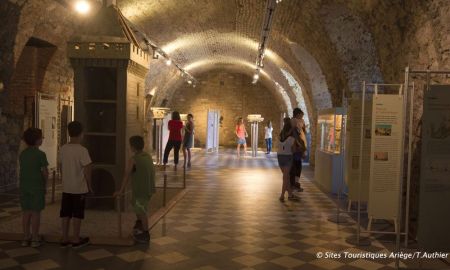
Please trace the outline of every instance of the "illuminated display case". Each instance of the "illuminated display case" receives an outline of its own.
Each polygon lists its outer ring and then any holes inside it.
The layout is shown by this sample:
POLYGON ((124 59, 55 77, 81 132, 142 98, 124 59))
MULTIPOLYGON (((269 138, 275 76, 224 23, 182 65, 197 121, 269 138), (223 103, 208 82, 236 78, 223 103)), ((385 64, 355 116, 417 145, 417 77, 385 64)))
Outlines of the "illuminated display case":
POLYGON ((317 132, 317 141, 315 160, 315 180, 324 191, 335 194, 337 193, 342 182, 343 185, 343 155, 344 151, 342 142, 345 134, 346 116, 345 109, 340 107, 339 107, 318 111, 317 132))
POLYGON ((319 112, 317 128, 317 141, 319 142, 318 149, 322 151, 336 154, 340 154, 341 150, 342 140, 342 128, 345 121, 346 116, 342 108, 335 108, 319 112))

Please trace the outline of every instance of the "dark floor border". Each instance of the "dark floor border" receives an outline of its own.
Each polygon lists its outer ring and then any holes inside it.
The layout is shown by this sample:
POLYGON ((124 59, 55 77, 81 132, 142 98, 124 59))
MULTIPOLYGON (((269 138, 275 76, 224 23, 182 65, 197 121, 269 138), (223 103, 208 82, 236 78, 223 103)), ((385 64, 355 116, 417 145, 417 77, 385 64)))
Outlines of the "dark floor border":
MULTIPOLYGON (((176 195, 170 200, 168 202, 166 206, 159 209, 149 218, 149 228, 150 230, 179 202, 187 193, 187 189, 184 189, 176 195)), ((92 245, 98 245, 121 246, 134 246, 134 239, 130 236, 122 237, 97 237, 93 236, 95 237, 90 237, 90 241, 92 245)), ((9 241, 19 241, 23 240, 23 233, 10 233, 0 232, 0 240, 9 241)), ((57 235, 53 235, 49 234, 43 236, 44 241, 50 243, 60 243, 61 236, 57 235)))

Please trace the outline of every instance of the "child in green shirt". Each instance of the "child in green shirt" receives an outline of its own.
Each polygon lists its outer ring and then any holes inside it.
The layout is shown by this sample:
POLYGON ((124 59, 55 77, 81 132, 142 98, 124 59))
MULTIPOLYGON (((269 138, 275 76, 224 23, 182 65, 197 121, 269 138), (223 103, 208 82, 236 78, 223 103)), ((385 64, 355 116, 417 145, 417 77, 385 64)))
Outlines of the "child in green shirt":
POLYGON ((48 178, 48 163, 46 155, 43 151, 39 150, 39 146, 41 145, 43 140, 42 131, 36 128, 28 128, 23 135, 23 139, 27 145, 27 148, 22 151, 19 157, 20 167, 20 201, 23 214, 22 224, 23 224, 24 239, 22 242, 22 246, 40 247, 41 241, 39 236, 40 218, 40 212, 45 208, 45 198, 46 182, 48 178), (31 233, 30 230, 30 224, 31 226, 31 233))
POLYGON ((133 236, 136 241, 140 243, 149 243, 150 237, 148 230, 148 205, 151 197, 155 191, 155 170, 151 156, 143 151, 144 147, 144 139, 140 136, 132 136, 129 140, 130 146, 134 155, 130 158, 127 164, 123 181, 120 190, 114 194, 117 196, 123 194, 128 183, 131 178, 132 194, 132 203, 137 219, 136 224, 134 227, 133 236))

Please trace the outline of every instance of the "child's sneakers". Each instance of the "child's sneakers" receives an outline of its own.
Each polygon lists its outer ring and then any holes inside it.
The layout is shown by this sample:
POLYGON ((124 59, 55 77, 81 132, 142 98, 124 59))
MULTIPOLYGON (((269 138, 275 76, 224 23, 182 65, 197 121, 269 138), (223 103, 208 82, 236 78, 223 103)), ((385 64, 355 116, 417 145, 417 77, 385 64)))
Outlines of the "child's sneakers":
POLYGON ((133 237, 136 242, 144 244, 148 244, 150 240, 150 235, 148 231, 145 231, 138 234, 133 234, 133 237))
POLYGON ((69 242, 61 242, 60 245, 61 248, 66 248, 71 246, 72 245, 71 242, 67 241, 69 242))
POLYGON ((143 228, 142 221, 140 220, 136 220, 135 224, 133 228, 133 235, 139 234, 143 232, 144 231, 143 228))
POLYGON ((35 248, 39 247, 41 246, 43 241, 41 236, 36 237, 38 238, 29 238, 22 240, 21 245, 22 247, 26 247, 29 246, 35 248))
POLYGON ((25 239, 21 241, 21 245, 22 247, 26 247, 30 245, 31 239, 32 238, 25 238, 25 239))
POLYGON ((77 243, 72 243, 72 248, 77 249, 81 248, 90 244, 90 240, 89 237, 80 237, 79 242, 77 243))
POLYGON ((32 240, 30 246, 34 248, 40 247, 42 244, 42 240, 39 236, 39 238, 35 239, 32 240))

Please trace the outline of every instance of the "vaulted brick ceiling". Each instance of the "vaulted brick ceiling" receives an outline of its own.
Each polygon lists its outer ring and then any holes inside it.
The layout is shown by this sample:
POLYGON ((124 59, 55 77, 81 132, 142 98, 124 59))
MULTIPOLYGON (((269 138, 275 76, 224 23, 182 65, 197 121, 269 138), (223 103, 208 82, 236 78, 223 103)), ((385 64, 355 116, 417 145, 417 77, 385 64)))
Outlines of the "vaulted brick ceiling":
MULTIPOLYGON (((347 1, 285 0, 277 5, 264 65, 261 82, 274 91, 285 104, 290 103, 293 108, 304 103, 309 113, 310 117, 314 117, 314 112, 318 109, 339 105, 342 91, 354 87, 357 81, 381 76, 377 66, 377 59, 371 36, 360 19, 347 5, 347 1), (354 79, 347 75, 361 67, 358 62, 365 65, 354 79)), ((266 5, 266 0, 169 0, 153 1, 131 0, 118 0, 117 5, 128 19, 146 33, 148 37, 170 55, 177 63, 195 76, 212 69, 230 69, 252 75, 255 69, 255 62, 266 5)), ((170 98, 178 86, 185 81, 174 67, 166 67, 163 60, 152 60, 147 89, 156 93, 156 104, 165 98, 170 98)))

